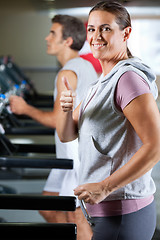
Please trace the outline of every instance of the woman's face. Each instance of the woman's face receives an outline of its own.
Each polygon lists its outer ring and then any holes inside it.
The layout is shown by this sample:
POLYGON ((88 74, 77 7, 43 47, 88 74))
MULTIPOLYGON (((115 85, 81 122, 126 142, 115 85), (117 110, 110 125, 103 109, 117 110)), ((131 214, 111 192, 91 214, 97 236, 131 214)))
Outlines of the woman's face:
POLYGON ((113 59, 115 61, 120 59, 126 51, 126 46, 125 29, 124 30, 120 30, 118 25, 115 20, 115 15, 106 11, 102 11, 99 10, 91 12, 88 21, 87 34, 87 38, 91 48, 91 50, 95 58, 97 58, 100 60, 107 60, 109 61, 113 59))

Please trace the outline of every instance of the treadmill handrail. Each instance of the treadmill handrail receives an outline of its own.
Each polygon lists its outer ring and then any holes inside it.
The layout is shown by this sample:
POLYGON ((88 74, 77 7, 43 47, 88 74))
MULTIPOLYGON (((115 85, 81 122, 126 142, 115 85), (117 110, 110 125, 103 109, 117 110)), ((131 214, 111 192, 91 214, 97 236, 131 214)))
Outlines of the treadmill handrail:
POLYGON ((65 211, 75 211, 76 207, 76 197, 72 196, 46 196, 42 195, 26 194, 0 194, 0 200, 1 204, 0 209, 7 209, 26 210, 46 210, 65 211))
POLYGON ((0 159, 0 167, 13 168, 49 168, 68 169, 73 169, 73 160, 71 159, 66 159, 51 157, 33 157, 15 156, 1 156, 0 159))
POLYGON ((0 227, 1 237, 2 240, 16 239, 17 240, 29 240, 27 239, 34 240, 52 240, 50 239, 59 240, 76 240, 77 238, 77 228, 76 224, 72 223, 44 223, 24 222, 17 223, 11 222, 13 223, 0 223, 0 227))
POLYGON ((5 133, 8 134, 15 135, 13 134, 18 135, 54 135, 55 129, 44 127, 37 127, 33 126, 35 127, 19 127, 5 128, 5 133))

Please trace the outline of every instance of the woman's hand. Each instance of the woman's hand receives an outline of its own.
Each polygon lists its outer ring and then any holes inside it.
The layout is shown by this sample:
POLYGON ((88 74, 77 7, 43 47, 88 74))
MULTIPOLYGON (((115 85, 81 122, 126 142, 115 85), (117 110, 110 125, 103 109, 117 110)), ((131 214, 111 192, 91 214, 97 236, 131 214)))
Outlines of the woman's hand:
POLYGON ((56 129, 60 140, 62 142, 66 142, 75 140, 78 136, 77 122, 74 120, 73 115, 73 110, 74 104, 75 94, 72 89, 66 77, 62 77, 63 84, 61 93, 61 97, 59 97, 60 101, 61 109, 63 111, 59 111, 59 113, 57 119, 56 129))
POLYGON ((66 77, 63 77, 62 80, 64 84, 65 88, 65 91, 62 92, 61 95, 60 99, 61 109, 65 112, 73 111, 74 103, 76 94, 75 96, 75 94, 66 77))
POLYGON ((85 202, 94 205, 92 204, 97 204, 102 201, 109 195, 109 190, 107 194, 106 188, 103 181, 102 182, 96 183, 90 183, 78 186, 75 190, 74 188, 74 194, 77 195, 79 200, 84 200, 85 202))

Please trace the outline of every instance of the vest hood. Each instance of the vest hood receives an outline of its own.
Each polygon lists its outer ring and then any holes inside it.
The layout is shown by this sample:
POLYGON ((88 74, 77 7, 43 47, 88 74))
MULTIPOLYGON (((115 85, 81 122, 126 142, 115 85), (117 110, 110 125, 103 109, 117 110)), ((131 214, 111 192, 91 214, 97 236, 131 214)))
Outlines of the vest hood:
POLYGON ((132 57, 134 58, 131 58, 124 60, 121 61, 116 64, 109 74, 103 77, 100 77, 102 82, 109 80, 113 75, 117 74, 120 76, 124 73, 128 71, 133 71, 140 75, 140 76, 146 80, 150 87, 152 93, 155 99, 158 97, 158 91, 157 86, 155 82, 156 80, 156 76, 151 68, 142 62, 142 60, 136 57, 132 57))

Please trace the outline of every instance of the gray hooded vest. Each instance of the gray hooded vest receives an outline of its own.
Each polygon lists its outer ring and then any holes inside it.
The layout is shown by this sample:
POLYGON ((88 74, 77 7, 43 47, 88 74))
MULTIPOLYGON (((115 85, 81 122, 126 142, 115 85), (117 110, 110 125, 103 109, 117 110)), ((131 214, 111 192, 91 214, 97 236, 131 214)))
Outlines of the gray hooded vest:
MULTIPOLYGON (((157 98, 158 94, 157 88, 155 82, 155 76, 149 67, 142 63, 140 59, 136 58, 132 58, 126 60, 120 61, 111 71, 106 77, 100 77, 100 79, 93 84, 82 104, 80 111, 79 126, 79 154, 81 163, 80 166, 80 175, 79 184, 99 182, 106 178, 129 161, 131 157, 135 154, 142 145, 140 138, 137 135, 129 121, 126 118, 123 113, 118 110, 115 105, 114 99, 116 86, 121 75, 128 71, 133 71, 140 75, 144 79, 146 80, 155 99, 157 98)), ((155 191, 155 185, 151 176, 151 170, 144 175, 142 177, 110 194, 105 200, 134 199, 143 198, 153 194, 155 191)))

